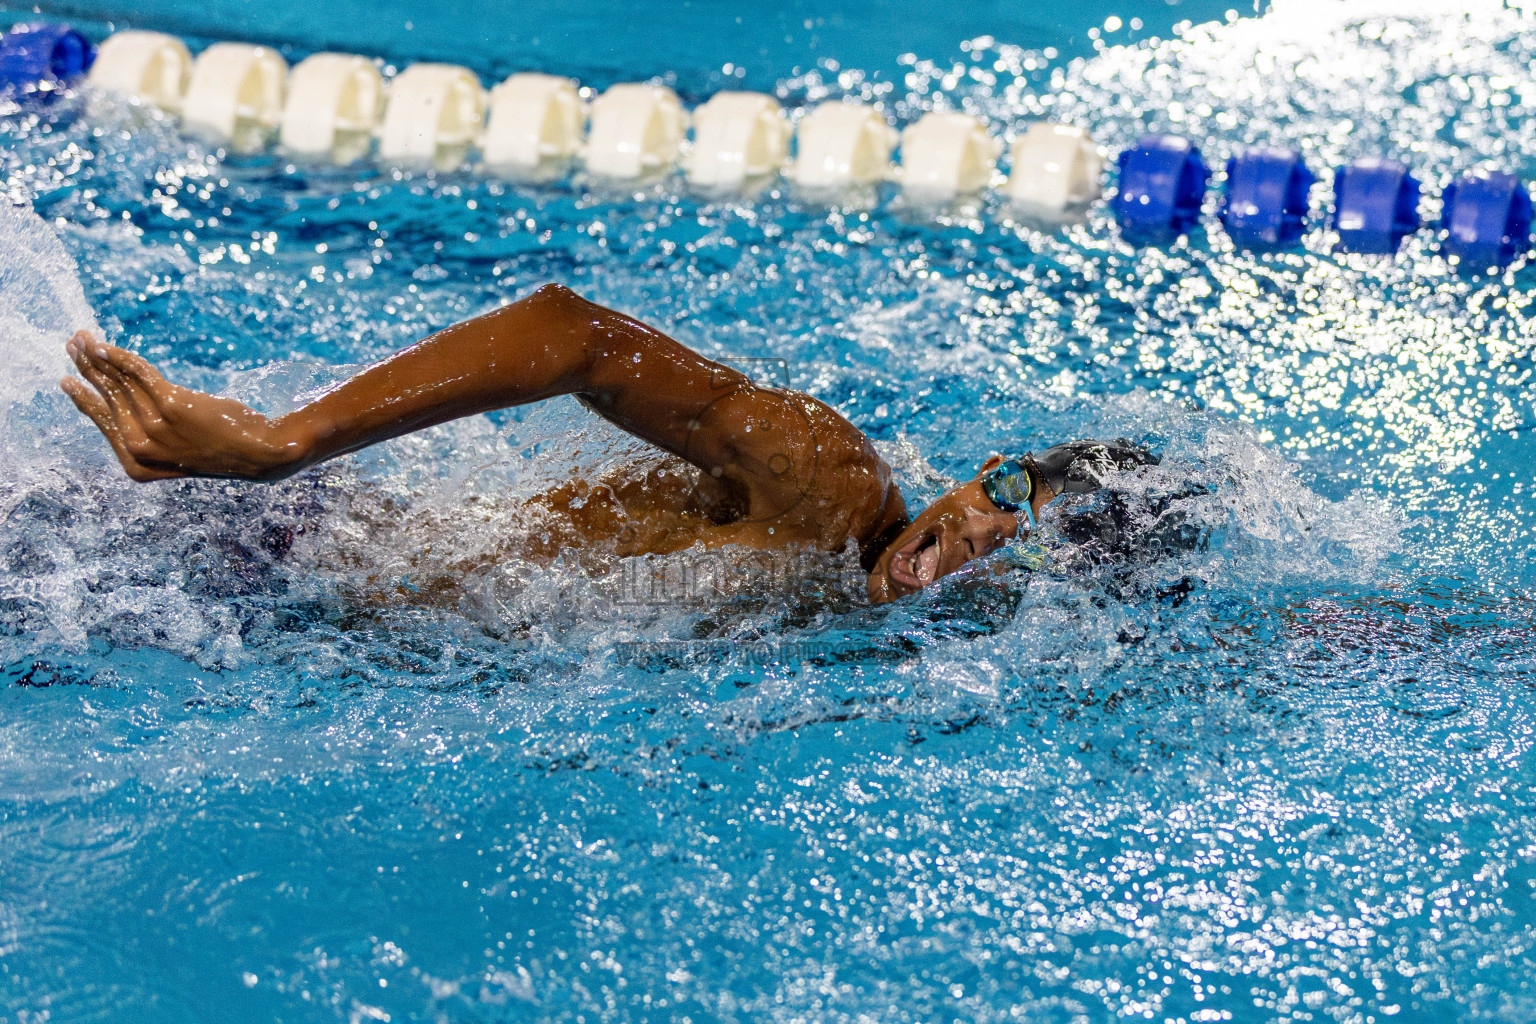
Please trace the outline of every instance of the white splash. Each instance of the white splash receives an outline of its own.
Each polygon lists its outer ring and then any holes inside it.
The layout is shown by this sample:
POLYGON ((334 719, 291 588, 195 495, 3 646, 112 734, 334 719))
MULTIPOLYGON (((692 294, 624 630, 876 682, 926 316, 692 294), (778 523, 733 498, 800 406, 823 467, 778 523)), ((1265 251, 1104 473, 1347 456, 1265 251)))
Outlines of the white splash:
POLYGON ((0 350, 3 354, 5 373, 0 379, 0 407, 9 407, 26 400, 44 388, 51 388, 69 369, 63 343, 78 329, 101 333, 96 318, 84 294, 74 260, 65 251, 56 234, 31 209, 9 206, 0 208, 0 350))

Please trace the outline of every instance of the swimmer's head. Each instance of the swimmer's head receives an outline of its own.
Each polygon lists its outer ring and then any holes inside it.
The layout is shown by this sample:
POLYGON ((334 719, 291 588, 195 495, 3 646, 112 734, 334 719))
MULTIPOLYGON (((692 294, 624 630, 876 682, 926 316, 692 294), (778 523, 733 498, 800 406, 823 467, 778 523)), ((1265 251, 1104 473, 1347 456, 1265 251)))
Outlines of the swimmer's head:
POLYGON ((1106 472, 1154 463, 1158 460, 1146 450, 1125 440, 1111 442, 1077 441, 1055 446, 1037 455, 1010 459, 993 455, 972 479, 946 492, 924 510, 878 556, 867 580, 869 599, 880 604, 912 593, 954 572, 972 560, 990 555, 1021 533, 1021 519, 1029 520, 1060 493, 1095 491, 1106 472))
MULTIPOLYGON (((1005 460, 1000 456, 992 456, 973 479, 944 493, 916 517, 879 556, 867 580, 869 598, 880 604, 913 593, 976 558, 985 557, 1019 534, 1019 520, 1015 513, 999 508, 988 496, 982 482, 985 475, 1001 466, 1005 460)), ((1034 499, 1041 506, 1053 496, 1037 483, 1034 499)))

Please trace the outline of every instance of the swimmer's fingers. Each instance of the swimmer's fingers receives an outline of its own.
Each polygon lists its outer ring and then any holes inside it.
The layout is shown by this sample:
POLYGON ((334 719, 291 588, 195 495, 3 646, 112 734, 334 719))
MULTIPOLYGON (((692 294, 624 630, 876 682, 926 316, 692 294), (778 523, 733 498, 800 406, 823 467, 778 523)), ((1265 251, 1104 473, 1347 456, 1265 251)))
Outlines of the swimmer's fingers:
POLYGON ((92 343, 96 340, 96 336, 85 330, 77 330, 66 343, 66 349, 73 359, 76 348, 85 346, 92 343))
POLYGON ((90 419, 108 441, 127 474, 136 481, 143 482, 174 477, 181 474, 145 466, 139 462, 126 447, 110 406, 102 396, 74 378, 66 378, 60 381, 61 388, 80 411, 90 419))
POLYGON ((115 346, 105 346, 103 355, 106 362, 149 394, 158 395, 165 390, 173 387, 149 362, 136 354, 115 346))
POLYGON ((131 417, 132 413, 125 395, 114 379, 109 378, 90 357, 86 345, 78 344, 78 336, 66 346, 78 372, 97 391, 108 407, 116 427, 120 428, 123 422, 131 417))
POLYGON ((75 378, 65 378, 60 381, 60 387, 78 409, 91 420, 104 435, 110 435, 115 429, 111 411, 104 398, 75 378))
POLYGON ((164 444, 174 444, 183 438, 179 436, 186 424, 184 414, 192 408, 198 393, 169 382, 146 359, 119 347, 102 344, 95 353, 100 366, 110 376, 117 380, 138 414, 141 426, 148 436, 164 444))
POLYGON ((112 383, 130 408, 137 421, 137 428, 147 435, 160 439, 164 422, 163 400, 161 395, 143 385, 138 374, 127 372, 123 367, 130 364, 129 359, 135 359, 143 366, 133 368, 147 370, 158 383, 158 390, 162 393, 172 387, 143 360, 119 348, 100 342, 92 341, 80 347, 86 358, 97 373, 112 383))
POLYGON ((139 482, 183 475, 179 472, 158 468, 148 463, 156 446, 146 431, 140 413, 118 374, 106 372, 100 361, 92 358, 93 339, 78 335, 66 346, 78 371, 97 392, 94 396, 78 385, 64 388, 79 409, 92 419, 108 440, 129 476, 139 482))
POLYGON ((153 395, 148 393, 133 379, 124 374, 109 362, 101 365, 106 376, 112 380, 131 407, 138 430, 150 438, 163 442, 168 438, 166 419, 161 402, 153 395))
POLYGON ((143 414, 161 417, 166 415, 169 404, 166 400, 178 389, 167 381, 154 367, 141 357, 116 346, 104 346, 98 354, 106 370, 117 377, 143 414))
POLYGON ((77 379, 65 378, 60 381, 61 388, 81 413, 88 417, 109 442, 121 460, 126 452, 121 446, 120 433, 113 414, 106 400, 77 379))

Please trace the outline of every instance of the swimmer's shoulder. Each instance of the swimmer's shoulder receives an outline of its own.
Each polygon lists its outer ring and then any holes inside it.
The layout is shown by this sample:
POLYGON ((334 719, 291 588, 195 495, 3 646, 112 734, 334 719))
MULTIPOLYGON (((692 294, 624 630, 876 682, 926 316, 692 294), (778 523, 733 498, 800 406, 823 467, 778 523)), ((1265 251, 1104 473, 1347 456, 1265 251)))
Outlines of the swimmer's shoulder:
POLYGON ((889 521, 905 516, 905 507, 891 470, 862 431, 828 404, 802 391, 751 384, 734 392, 716 406, 717 426, 729 425, 747 484, 767 497, 759 507, 784 509, 777 537, 786 529, 823 547, 840 548, 850 537, 863 544, 889 521))
POLYGON ((808 419, 815 425, 817 460, 813 482, 807 495, 818 508, 827 531, 841 535, 829 538, 836 547, 851 538, 864 548, 875 537, 898 526, 904 528, 908 521, 905 503, 892 470, 865 433, 830 406, 811 396, 796 392, 805 404, 808 419))

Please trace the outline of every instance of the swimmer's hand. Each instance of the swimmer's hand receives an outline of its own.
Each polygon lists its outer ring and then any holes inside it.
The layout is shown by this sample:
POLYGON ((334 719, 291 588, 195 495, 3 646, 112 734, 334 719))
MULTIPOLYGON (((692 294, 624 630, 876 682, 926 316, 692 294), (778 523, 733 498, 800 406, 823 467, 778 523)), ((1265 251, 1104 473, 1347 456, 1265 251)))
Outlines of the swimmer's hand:
POLYGON ((283 439, 273 422, 241 403, 171 384, 143 358, 101 341, 82 331, 66 342, 66 350, 89 387, 73 377, 61 380, 61 388, 106 437, 129 477, 142 482, 189 476, 222 477, 255 480, 278 480, 302 468, 301 445, 283 439))

